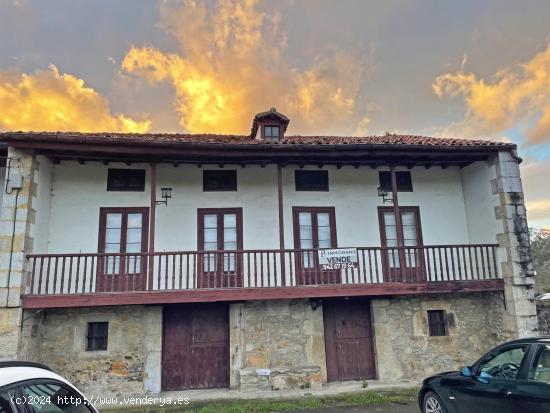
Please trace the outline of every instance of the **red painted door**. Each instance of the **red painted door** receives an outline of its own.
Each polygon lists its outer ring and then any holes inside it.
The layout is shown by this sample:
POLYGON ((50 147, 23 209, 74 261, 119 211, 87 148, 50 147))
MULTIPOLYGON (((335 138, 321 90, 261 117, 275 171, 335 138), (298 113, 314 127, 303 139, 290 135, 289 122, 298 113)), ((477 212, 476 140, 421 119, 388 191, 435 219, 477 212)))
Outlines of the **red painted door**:
POLYGON ((199 288, 243 287, 242 264, 242 219, 242 208, 226 208, 224 209, 198 209, 198 248, 200 252, 199 257, 199 276, 197 282, 199 288))
POLYGON ((323 303, 325 344, 327 371, 327 377, 329 381, 375 379, 374 356, 369 302, 365 300, 347 300, 345 301, 328 301, 323 303))
POLYGON ((419 208, 417 207, 409 207, 405 206, 400 208, 401 222, 403 233, 403 248, 398 251, 398 234, 393 207, 379 207, 379 217, 381 238, 382 246, 389 248, 382 253, 382 258, 384 277, 385 282, 420 282, 425 280, 423 244, 419 208))
POLYGON ((99 251, 110 255, 99 257, 97 262, 98 266, 96 285, 96 291, 139 291, 145 289, 147 258, 140 254, 147 251, 148 208, 100 208, 99 251))
POLYGON ((334 284, 341 283, 341 278, 340 271, 328 270, 321 270, 318 261, 317 249, 324 248, 336 248, 337 244, 336 235, 335 212, 334 207, 293 207, 294 234, 294 240, 295 248, 305 250, 297 253, 296 260, 296 281, 298 285, 334 284))
POLYGON ((170 306, 164 307, 164 319, 162 377, 162 390, 171 390, 229 387, 229 335, 228 306, 224 304, 205 304, 203 305, 190 305, 170 306))

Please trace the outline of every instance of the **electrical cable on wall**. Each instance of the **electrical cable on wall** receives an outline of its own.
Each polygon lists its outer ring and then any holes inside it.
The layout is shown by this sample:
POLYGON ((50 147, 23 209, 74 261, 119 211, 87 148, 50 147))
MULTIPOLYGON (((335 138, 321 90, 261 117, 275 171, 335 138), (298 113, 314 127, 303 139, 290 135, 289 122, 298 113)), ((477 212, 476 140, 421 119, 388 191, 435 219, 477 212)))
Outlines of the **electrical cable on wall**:
POLYGON ((15 198, 11 239, 10 246, 10 252, 8 269, 7 280, 7 284, 6 305, 9 306, 9 297, 10 291, 11 275, 13 256, 13 252, 15 236, 17 214, 18 204, 18 200, 20 192, 23 186, 23 177, 19 174, 15 175, 15 177, 11 177, 11 162, 13 158, 7 158, 7 171, 5 189, 5 194, 12 194, 14 190, 16 191, 15 198), (9 184, 9 190, 7 189, 9 184), (10 186, 10 181, 12 183, 10 186))

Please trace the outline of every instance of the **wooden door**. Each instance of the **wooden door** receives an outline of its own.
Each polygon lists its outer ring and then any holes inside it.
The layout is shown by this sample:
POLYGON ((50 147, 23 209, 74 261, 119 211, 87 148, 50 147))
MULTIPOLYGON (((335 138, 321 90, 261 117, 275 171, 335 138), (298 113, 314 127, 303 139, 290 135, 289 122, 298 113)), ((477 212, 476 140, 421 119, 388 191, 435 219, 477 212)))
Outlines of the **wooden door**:
POLYGON ((333 207, 293 207, 294 237, 295 248, 298 249, 308 250, 297 253, 295 261, 296 263, 297 284, 302 285, 330 284, 341 283, 341 278, 340 271, 335 270, 321 271, 318 262, 317 248, 336 248, 337 244, 336 234, 335 211, 333 207))
POLYGON ((389 247, 382 254, 384 281, 388 282, 392 281, 403 282, 420 282, 425 280, 424 261, 422 234, 421 228, 419 208, 406 206, 404 207, 399 207, 403 232, 403 249, 397 249, 398 243, 398 234, 393 207, 379 207, 379 217, 381 241, 383 247, 389 247))
POLYGON ((198 257, 200 270, 197 284, 199 288, 243 287, 242 264, 242 208, 228 208, 226 209, 198 209, 198 248, 201 252, 198 257))
POLYGON ((327 366, 327 377, 329 381, 375 379, 375 367, 369 302, 365 300, 343 300, 341 301, 328 301, 323 303, 326 360, 327 366))
POLYGON ((96 284, 96 291, 137 291, 144 290, 146 283, 146 273, 147 261, 140 253, 147 252, 148 217, 149 209, 144 207, 127 208, 100 208, 100 222, 98 251, 102 253, 117 254, 121 253, 125 255, 115 255, 98 258, 98 264, 96 284))
POLYGON ((229 311, 227 304, 195 304, 191 305, 168 306, 164 308, 163 335, 162 390, 174 390, 229 387, 229 311))

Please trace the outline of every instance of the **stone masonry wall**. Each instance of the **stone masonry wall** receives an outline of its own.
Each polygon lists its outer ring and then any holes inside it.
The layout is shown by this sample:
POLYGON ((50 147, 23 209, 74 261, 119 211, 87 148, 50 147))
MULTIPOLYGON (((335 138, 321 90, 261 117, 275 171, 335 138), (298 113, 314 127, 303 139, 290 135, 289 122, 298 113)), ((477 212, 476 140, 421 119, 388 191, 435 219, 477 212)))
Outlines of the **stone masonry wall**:
POLYGON ((162 307, 123 306, 117 307, 54 309, 25 314, 23 341, 22 358, 43 363, 72 382, 89 396, 144 394, 144 391, 160 392, 162 324, 162 307), (108 349, 104 351, 85 351, 87 323, 108 321, 108 349))
POLYGON ((493 193, 498 199, 495 209, 495 217, 502 222, 502 232, 496 236, 501 251, 504 251, 501 262, 501 273, 505 283, 505 297, 507 305, 504 321, 503 328, 510 332, 516 337, 534 336, 538 335, 538 326, 534 296, 534 273, 524 198, 519 168, 519 159, 515 153, 510 151, 502 151, 498 153, 498 158, 494 160, 496 168, 496 178, 491 182, 493 193))
POLYGON ((253 301, 240 304, 232 304, 230 310, 230 343, 231 387, 238 388, 243 391, 314 387, 320 387, 322 382, 326 381, 326 372, 322 307, 312 310, 308 300, 253 301))
POLYGON ((538 325, 540 335, 550 335, 550 300, 539 300, 536 305, 537 309, 538 325))
POLYGON ((31 226, 34 222, 35 212, 32 208, 32 202, 37 189, 34 180, 36 164, 35 160, 31 153, 14 150, 10 148, 8 152, 9 172, 11 181, 19 174, 23 179, 23 187, 19 190, 11 188, 11 182, 7 183, 7 188, 0 188, 4 192, 0 212, 0 359, 16 359, 21 344, 20 329, 22 317, 22 310, 20 306, 20 299, 25 280, 26 266, 25 254, 32 250, 33 241, 30 235, 31 226), (16 213, 14 227, 14 215, 16 213))
POLYGON ((377 367, 380 380, 419 379, 441 371, 455 370, 464 365, 470 365, 486 352, 496 345, 511 338, 503 332, 503 299, 501 293, 477 293, 473 294, 445 294, 433 296, 379 299, 372 300, 377 367), (435 337, 429 336, 427 310, 445 310, 448 318, 448 336, 435 337))

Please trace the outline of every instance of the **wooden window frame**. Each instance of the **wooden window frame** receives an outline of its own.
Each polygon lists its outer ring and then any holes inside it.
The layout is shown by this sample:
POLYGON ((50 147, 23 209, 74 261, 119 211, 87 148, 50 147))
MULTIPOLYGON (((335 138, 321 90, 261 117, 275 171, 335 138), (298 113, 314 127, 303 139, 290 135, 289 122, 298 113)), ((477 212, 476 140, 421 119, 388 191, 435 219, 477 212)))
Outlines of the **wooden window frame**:
POLYGON ((234 192, 238 190, 238 177, 237 170, 203 170, 202 178, 203 180, 203 192, 234 192), (224 174, 234 176, 234 185, 228 186, 230 185, 222 186, 224 185, 219 186, 207 184, 207 175, 222 175, 224 174))
POLYGON ((277 124, 264 124, 266 125, 262 125, 262 137, 264 141, 269 142, 279 142, 281 138, 281 125, 277 124), (278 134, 276 137, 271 135, 267 136, 266 132, 266 128, 278 128, 278 134))
POLYGON ((107 175, 107 192, 145 192, 146 170, 144 169, 136 169, 114 168, 108 168, 107 175), (128 186, 118 187, 114 187, 112 181, 115 177, 112 174, 119 174, 125 177, 123 179, 129 180, 132 176, 142 180, 139 187, 132 187, 128 186))
MULTIPOLYGON (((302 249, 300 239, 300 235, 299 214, 303 212, 312 214, 312 234, 313 250, 319 249, 318 244, 318 234, 313 228, 318 228, 317 217, 318 213, 329 213, 329 220, 331 240, 331 248, 337 248, 338 244, 337 240, 336 219, 335 207, 292 206, 293 223, 294 243, 294 249, 302 249)), ((297 276, 296 281, 298 285, 327 284, 337 284, 341 283, 341 274, 339 270, 319 270, 318 257, 314 253, 313 260, 314 263, 313 268, 304 268, 302 263, 301 253, 296 253, 295 258, 296 274, 297 276)))
MULTIPOLYGON (((417 243, 417 247, 419 247, 419 256, 415 267, 410 267, 404 266, 405 262, 403 251, 399 251, 398 255, 400 264, 399 268, 392 268, 389 264, 389 256, 388 251, 381 251, 382 259, 384 279, 387 282, 398 280, 399 281, 410 281, 414 278, 417 278, 416 281, 424 281, 425 277, 424 267, 423 244, 420 210, 419 206, 399 206, 400 215, 404 212, 413 212, 415 216, 417 243), (399 279, 398 273, 402 275, 402 279, 399 279)), ((387 241, 384 214, 386 212, 394 213, 394 207, 388 207, 378 206, 378 215, 381 246, 387 248, 387 241)), ((397 237, 399 238, 402 232, 397 229, 397 237)), ((398 240, 398 245, 404 243, 404 240, 398 240)))
MULTIPOLYGON (((121 232, 121 249, 120 253, 125 253, 126 248, 127 218, 127 214, 138 213, 142 213, 142 229, 141 250, 142 254, 148 252, 149 218, 149 207, 100 207, 98 245, 98 253, 105 253, 106 221, 108 213, 122 213, 121 232)), ((132 285, 133 290, 144 290, 146 282, 147 259, 140 259, 140 272, 137 274, 128 274, 124 271, 120 271, 116 274, 104 274, 103 268, 104 262, 104 258, 98 258, 98 263, 96 285, 96 291, 109 291, 108 285, 111 281, 111 290, 120 291, 123 284, 132 285), (125 278, 130 277, 140 277, 136 286, 136 279, 129 280, 125 278), (109 281, 108 277, 117 277, 117 282, 113 279, 109 281)))
POLYGON ((102 321, 100 322, 87 322, 86 339, 86 351, 108 351, 109 324, 110 322, 102 321), (97 331, 92 333, 92 326, 98 326, 100 325, 105 327, 104 335, 96 335, 97 331), (101 340, 103 345, 101 346, 98 345, 98 340, 101 340))
POLYGON ((429 336, 432 337, 441 337, 448 336, 448 330, 447 319, 445 310, 438 309, 436 310, 427 310, 427 316, 429 336))
MULTIPOLYGON (((400 213, 407 212, 412 212, 415 214, 417 238, 417 242, 418 246, 423 246, 422 233, 420 214, 420 208, 417 206, 399 206, 400 213)), ((380 231, 381 241, 383 246, 387 246, 387 242, 385 230, 384 212, 394 212, 394 207, 385 207, 379 206, 378 209, 380 231)))
POLYGON ((242 252, 243 248, 243 209, 239 207, 234 208, 197 208, 197 240, 199 253, 197 257, 199 270, 199 278, 198 282, 199 288, 210 288, 239 287, 243 287, 243 256, 242 252), (237 252, 235 260, 235 272, 226 274, 223 270, 223 263, 217 262, 215 271, 205 271, 204 266, 204 256, 208 253, 204 248, 204 215, 217 214, 217 239, 218 247, 223 244, 223 231, 220 231, 220 218, 225 214, 236 214, 237 236, 237 252), (227 277, 227 283, 224 278, 227 277))
MULTIPOLYGON (((295 169, 295 190, 300 192, 304 191, 315 192, 329 192, 329 174, 327 170, 322 170, 318 171, 314 170, 301 170, 295 169), (319 176, 323 175, 323 181, 326 177, 326 188, 324 185, 321 187, 315 187, 314 185, 310 185, 306 184, 306 185, 299 188, 299 181, 303 178, 299 178, 299 174, 303 177, 309 176, 312 177, 315 175, 319 176)), ((304 184, 301 181, 300 184, 304 184)))
MULTIPOLYGON (((396 171, 397 192, 413 192, 413 188, 412 175, 411 171, 396 171), (404 188, 400 183, 402 183, 399 177, 404 175, 404 174, 408 175, 410 183, 410 187, 408 186, 404 188)), ((391 171, 379 171, 378 175, 379 181, 379 186, 384 190, 390 193, 392 192, 391 177, 391 171), (386 176, 387 178, 387 185, 383 185, 383 181, 382 176, 386 176)))

